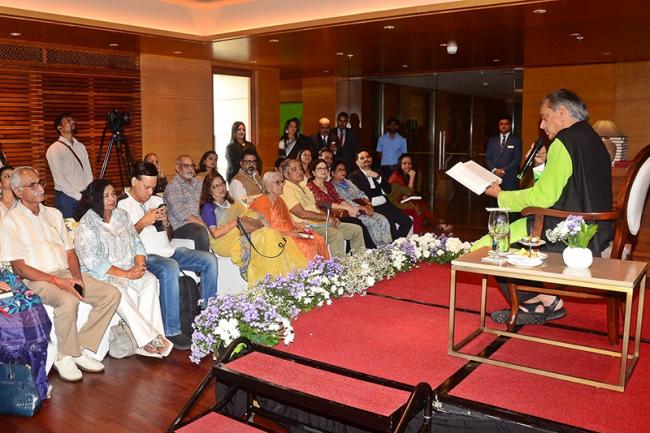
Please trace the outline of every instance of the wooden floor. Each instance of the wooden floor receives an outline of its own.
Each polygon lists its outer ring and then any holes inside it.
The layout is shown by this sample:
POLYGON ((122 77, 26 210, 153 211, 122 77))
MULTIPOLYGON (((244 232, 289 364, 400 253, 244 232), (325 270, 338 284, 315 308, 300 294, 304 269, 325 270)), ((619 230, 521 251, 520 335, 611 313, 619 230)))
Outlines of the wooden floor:
POLYGON ((84 373, 84 381, 73 383, 65 382, 59 379, 55 371, 51 372, 49 378, 53 387, 52 398, 45 402, 38 414, 32 418, 0 416, 0 433, 139 433, 162 432, 169 426, 210 367, 210 360, 205 360, 198 366, 189 360, 189 351, 175 351, 165 360, 135 356, 119 360, 108 357, 104 360, 105 372, 96 374, 84 373))

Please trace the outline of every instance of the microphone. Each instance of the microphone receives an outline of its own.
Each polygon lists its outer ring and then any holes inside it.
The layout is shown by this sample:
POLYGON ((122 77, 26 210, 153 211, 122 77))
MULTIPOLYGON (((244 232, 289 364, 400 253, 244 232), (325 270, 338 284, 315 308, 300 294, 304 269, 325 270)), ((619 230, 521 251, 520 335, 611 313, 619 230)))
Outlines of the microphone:
POLYGON ((528 168, 532 166, 534 159, 538 153, 544 145, 546 141, 545 137, 540 136, 535 142, 533 147, 530 152, 526 160, 517 176, 518 179, 521 179, 525 174, 528 168))

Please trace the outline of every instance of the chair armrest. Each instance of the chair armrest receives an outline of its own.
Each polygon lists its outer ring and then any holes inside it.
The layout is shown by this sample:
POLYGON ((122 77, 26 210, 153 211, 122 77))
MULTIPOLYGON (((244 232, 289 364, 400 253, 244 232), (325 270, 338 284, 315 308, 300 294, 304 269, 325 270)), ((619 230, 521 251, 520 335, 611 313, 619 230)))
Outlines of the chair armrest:
POLYGON ((532 235, 534 236, 541 237, 543 226, 543 221, 545 216, 564 218, 568 217, 570 215, 582 216, 587 221, 617 221, 623 214, 620 209, 604 212, 587 212, 565 211, 554 209, 535 207, 526 207, 521 212, 522 216, 534 215, 535 217, 532 235))

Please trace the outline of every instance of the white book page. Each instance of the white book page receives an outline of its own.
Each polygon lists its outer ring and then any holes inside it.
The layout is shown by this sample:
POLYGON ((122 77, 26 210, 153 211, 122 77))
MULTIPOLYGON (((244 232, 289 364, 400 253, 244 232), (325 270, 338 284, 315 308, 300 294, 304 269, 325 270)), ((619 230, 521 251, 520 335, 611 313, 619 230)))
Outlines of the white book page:
POLYGON ((480 195, 495 181, 500 182, 500 178, 472 161, 468 161, 468 163, 459 162, 445 173, 478 195, 480 195), (497 179, 494 179, 489 177, 484 173, 487 173, 497 179))
POLYGON ((480 176, 491 183, 496 182, 499 184, 502 182, 502 179, 482 166, 478 164, 472 160, 471 160, 464 163, 465 167, 467 168, 476 174, 480 176))
POLYGON ((406 203, 413 200, 421 200, 422 198, 421 196, 413 195, 415 196, 410 196, 403 199, 399 202, 402 204, 406 203))

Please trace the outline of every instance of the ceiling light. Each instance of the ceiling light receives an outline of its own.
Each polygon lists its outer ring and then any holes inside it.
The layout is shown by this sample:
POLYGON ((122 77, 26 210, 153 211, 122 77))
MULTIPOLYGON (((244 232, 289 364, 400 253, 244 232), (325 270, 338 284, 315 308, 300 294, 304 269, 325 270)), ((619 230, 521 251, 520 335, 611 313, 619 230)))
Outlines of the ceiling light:
POLYGON ((541 15, 545 14, 547 11, 546 9, 540 8, 538 9, 534 9, 533 12, 534 14, 541 15))
POLYGON ((177 51, 173 51, 173 54, 178 55, 182 54, 183 52, 179 50, 175 50, 177 51))
POLYGON ((448 54, 452 55, 456 54, 458 50, 458 46, 456 42, 454 41, 449 41, 447 44, 446 49, 448 53, 448 54))
POLYGON ((442 43, 441 42, 440 47, 446 47, 449 45, 446 43, 442 43))
POLYGON ((482 86, 484 87, 488 87, 489 85, 490 84, 486 81, 484 81, 483 83, 482 81, 482 86))
POLYGON ((251 63, 252 64, 256 64, 259 62, 255 60, 251 60, 250 64, 251 63))
POLYGON ((394 30, 395 28, 395 26, 391 25, 386 25, 382 28, 385 30, 394 30))
POLYGON ((329 70, 325 70, 322 72, 326 73, 329 73, 329 70))
POLYGON ((345 54, 342 52, 336 52, 336 55, 338 56, 342 56, 345 54))
POLYGON ((575 37, 577 39, 575 40, 581 41, 585 38, 583 37, 585 36, 579 35, 575 37))
POLYGON ((349 59, 353 59, 351 58, 355 55, 353 54, 347 54, 347 56, 349 59))
POLYGON ((608 51, 607 51, 600 53, 604 56, 610 56, 612 53, 608 51))
POLYGON ((272 43, 279 43, 279 39, 269 39, 269 42, 272 43))
POLYGON ((117 43, 109 43, 109 46, 112 47, 119 47, 119 44, 117 43))
POLYGON ((402 67, 400 68, 408 68, 408 64, 404 64, 400 66, 402 67))
POLYGON ((501 61, 500 59, 496 58, 491 60, 493 61, 491 62, 497 63, 501 61))
POLYGON ((18 37, 22 35, 21 34, 20 32, 12 32, 11 31, 10 36, 14 37, 18 37))
POLYGON ((573 34, 572 32, 569 36, 573 37, 577 37, 582 35, 579 33, 575 32, 573 34))

